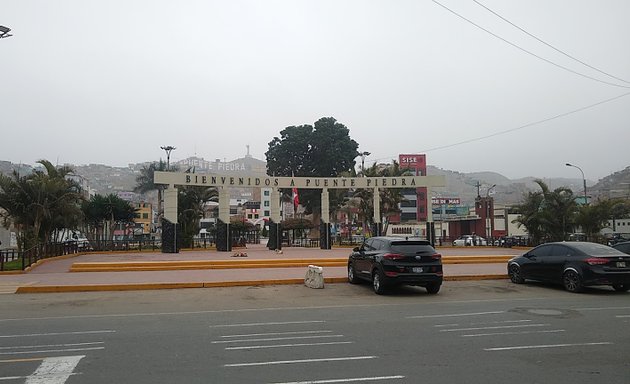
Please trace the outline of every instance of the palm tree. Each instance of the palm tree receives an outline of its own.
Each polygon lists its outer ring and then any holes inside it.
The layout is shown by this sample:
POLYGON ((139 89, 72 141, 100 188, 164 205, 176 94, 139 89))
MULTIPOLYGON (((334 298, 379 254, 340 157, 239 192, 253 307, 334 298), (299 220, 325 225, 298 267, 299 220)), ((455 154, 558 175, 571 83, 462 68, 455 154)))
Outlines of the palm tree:
POLYGON ((173 172, 178 172, 178 167, 172 164, 168 170, 167 167, 167 163, 160 159, 159 162, 155 162, 151 163, 147 166, 143 166, 139 173, 141 174, 136 177, 136 187, 134 188, 134 192, 142 194, 155 190, 157 190, 157 198, 158 202, 157 204, 158 218, 162 216, 163 213, 162 208, 162 194, 167 185, 157 184, 154 183, 154 172, 159 171, 164 172, 168 171, 173 172))
POLYGON ((91 228, 91 232, 94 239, 100 240, 105 238, 105 228, 108 228, 108 240, 112 240, 114 235, 114 230, 118 224, 128 224, 134 221, 136 210, 130 203, 113 194, 109 194, 105 196, 101 195, 95 195, 88 201, 83 204, 82 209, 84 215, 87 222, 91 228))
MULTIPOLYGON (((357 209, 361 220, 369 229, 372 226, 374 213, 374 193, 373 189, 358 189, 353 192, 353 197, 349 204, 357 209)), ((391 188, 379 188, 381 216, 387 217, 393 214, 400 212, 399 205, 404 199, 403 194, 403 190, 391 188)), ((394 161, 385 168, 378 167, 376 163, 361 172, 364 177, 392 177, 405 175, 409 170, 401 169, 398 162, 394 161)))
POLYGON ((515 221, 520 226, 524 226, 527 230, 535 245, 545 241, 561 241, 565 239, 567 233, 572 231, 575 224, 575 219, 577 211, 577 205, 572 190, 565 187, 561 187, 551 191, 547 185, 541 180, 534 181, 539 185, 542 191, 529 192, 524 201, 518 208, 520 215, 515 221))
POLYGON ((190 186, 178 189, 178 221, 181 225, 184 243, 192 242, 193 237, 199 232, 199 221, 204 215, 204 207, 207 202, 212 201, 217 201, 218 197, 218 190, 214 187, 209 188, 196 186, 190 186))
POLYGON ((147 166, 143 166, 139 173, 141 174, 136 177, 136 187, 134 188, 134 192, 144 194, 150 191, 157 190, 158 196, 158 217, 162 212, 162 192, 166 186, 162 185, 158 185, 154 183, 154 175, 155 171, 166 171, 167 167, 166 163, 160 159, 160 161, 151 163, 147 166))
POLYGON ((80 217, 79 204, 81 200, 80 187, 75 181, 67 178, 73 171, 70 167, 56 167, 46 160, 41 160, 37 162, 43 166, 45 170, 36 170, 31 174, 24 176, 15 171, 9 176, 0 175, 0 207, 3 211, 3 221, 6 226, 11 221, 19 228, 18 235, 18 245, 19 249, 29 248, 39 243, 47 243, 53 230, 63 225, 71 224, 76 226, 80 217))

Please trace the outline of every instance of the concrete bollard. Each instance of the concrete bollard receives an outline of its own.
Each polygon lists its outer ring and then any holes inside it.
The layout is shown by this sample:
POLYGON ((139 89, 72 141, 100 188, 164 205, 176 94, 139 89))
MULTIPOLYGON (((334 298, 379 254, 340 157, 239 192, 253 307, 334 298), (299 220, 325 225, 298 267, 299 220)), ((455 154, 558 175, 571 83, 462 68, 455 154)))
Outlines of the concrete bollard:
POLYGON ((318 289, 324 288, 323 268, 318 266, 313 265, 309 265, 307 269, 306 275, 304 280, 304 284, 308 287, 318 289))

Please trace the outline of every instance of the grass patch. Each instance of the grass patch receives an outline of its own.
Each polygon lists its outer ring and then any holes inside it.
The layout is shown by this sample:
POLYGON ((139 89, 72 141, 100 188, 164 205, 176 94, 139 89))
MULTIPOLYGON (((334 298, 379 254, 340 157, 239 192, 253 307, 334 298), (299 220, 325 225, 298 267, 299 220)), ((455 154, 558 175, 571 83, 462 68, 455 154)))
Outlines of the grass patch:
POLYGON ((3 271, 11 271, 22 270, 22 259, 20 258, 9 262, 5 262, 3 265, 3 271))

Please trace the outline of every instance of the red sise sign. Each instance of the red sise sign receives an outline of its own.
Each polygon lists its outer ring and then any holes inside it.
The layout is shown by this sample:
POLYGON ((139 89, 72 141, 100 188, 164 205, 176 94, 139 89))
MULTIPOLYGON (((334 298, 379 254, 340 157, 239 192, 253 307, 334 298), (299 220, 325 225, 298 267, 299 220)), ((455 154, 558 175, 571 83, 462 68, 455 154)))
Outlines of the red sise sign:
POLYGON ((423 171, 422 174, 424 174, 426 170, 426 155, 422 154, 399 154, 399 163, 401 168, 410 168, 418 170, 423 171))

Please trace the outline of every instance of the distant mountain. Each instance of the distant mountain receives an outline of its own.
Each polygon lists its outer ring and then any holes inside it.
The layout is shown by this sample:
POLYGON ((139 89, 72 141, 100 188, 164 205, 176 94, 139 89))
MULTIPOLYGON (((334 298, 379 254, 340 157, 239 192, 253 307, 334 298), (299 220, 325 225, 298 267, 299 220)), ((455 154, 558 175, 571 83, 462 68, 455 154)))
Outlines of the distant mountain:
POLYGON ((592 195, 594 199, 617 198, 623 198, 630 199, 630 165, 623 170, 614 173, 601 179, 596 184, 589 188, 587 186, 587 194, 592 195))
MULTIPOLYGON (((434 195, 438 195, 448 197, 459 197, 464 205, 472 205, 475 199, 478 195, 485 196, 489 193, 493 196, 497 204, 510 205, 519 204, 522 200, 524 195, 531 191, 540 189, 535 182, 538 178, 530 177, 512 180, 496 172, 486 172, 462 173, 455 171, 445 170, 432 166, 428 166, 427 174, 432 175, 444 175, 446 178, 446 187, 442 188, 435 188, 434 195)), ((578 194, 583 188, 583 179, 550 178, 539 178, 543 181, 552 189, 560 187, 568 187, 578 194)))
MULTIPOLYGON (((477 195, 485 196, 489 193, 494 197, 497 204, 512 205, 520 203, 527 192, 538 189, 535 176, 513 180, 495 172, 483 172, 465 173, 428 166, 427 173, 431 175, 444 175, 446 180, 446 187, 432 189, 432 196, 459 197, 464 205, 472 205, 477 195)), ((135 180, 142 167, 150 163, 131 164, 127 167, 114 167, 98 164, 80 165, 76 166, 69 163, 95 193, 103 194, 132 191, 136 184, 135 180)), ((230 161, 207 161, 201 158, 193 157, 176 162, 180 170, 193 169, 199 173, 223 173, 238 172, 256 174, 264 174, 266 169, 264 161, 247 156, 230 161)), ((630 167, 599 180, 594 186, 587 180, 587 193, 595 199, 600 198, 619 197, 630 198, 630 167)), ((550 188, 567 187, 573 190, 575 194, 581 194, 583 190, 583 179, 553 178, 541 178, 550 188)), ((35 166, 13 164, 6 161, 0 161, 0 173, 9 174, 18 167, 21 173, 30 173, 35 166)))

